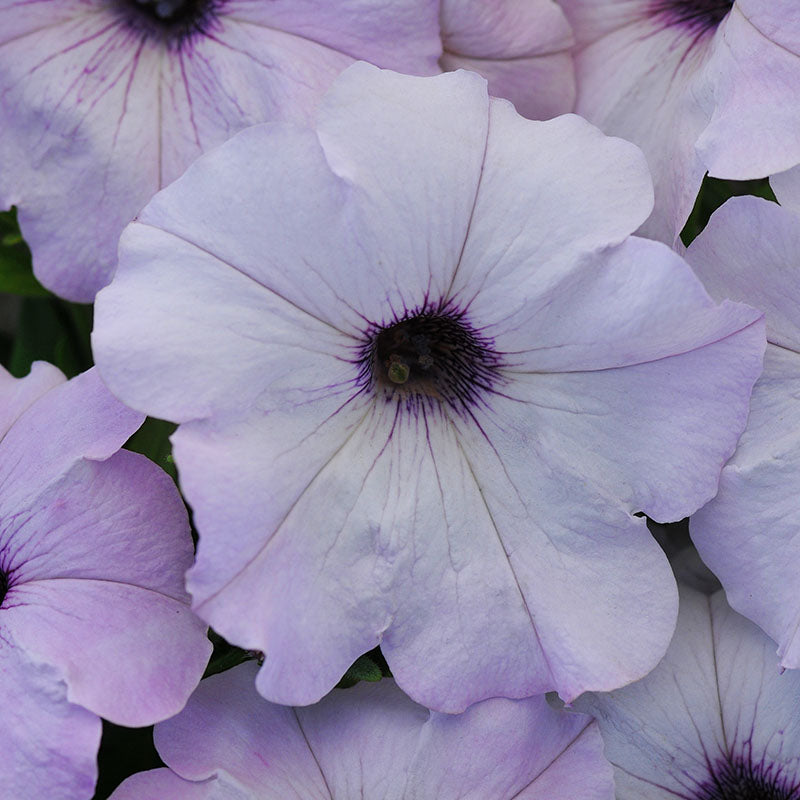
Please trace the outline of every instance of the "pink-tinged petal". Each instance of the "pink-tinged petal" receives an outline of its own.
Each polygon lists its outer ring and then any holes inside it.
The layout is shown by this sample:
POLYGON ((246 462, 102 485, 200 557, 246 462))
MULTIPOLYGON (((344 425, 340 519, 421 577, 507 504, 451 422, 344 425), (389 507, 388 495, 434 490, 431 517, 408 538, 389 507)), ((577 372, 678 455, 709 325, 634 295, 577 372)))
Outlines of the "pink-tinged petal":
POLYGON ((63 373, 57 368, 45 362, 39 361, 33 363, 29 374, 23 378, 19 379, 15 378, 0 366, 0 441, 12 425, 27 408, 44 394, 65 380, 63 373))
POLYGON ((770 342, 800 352, 800 315, 798 311, 800 292, 797 254, 800 250, 800 217, 791 211, 759 197, 733 197, 714 213, 704 231, 692 242, 685 256, 712 296, 716 298, 730 298, 752 304, 764 311, 767 324, 767 336, 770 342))
POLYGON ((431 714, 430 722, 422 731, 407 790, 410 797, 422 800, 433 797, 472 800, 487 798, 533 800, 611 800, 614 796, 612 769, 603 754, 603 744, 598 728, 585 715, 564 713, 550 708, 543 697, 534 697, 524 701, 494 699, 472 706, 460 715, 431 714))
POLYGON ((211 650, 203 625, 184 604, 158 592, 132 585, 96 579, 54 578, 14 585, 7 594, 2 611, 2 623, 22 648, 35 659, 55 666, 66 682, 68 699, 115 723, 132 727, 146 725, 173 715, 181 709, 201 677, 211 650))
POLYGON ((213 779, 203 782, 186 781, 167 768, 161 768, 135 774, 126 779, 110 796, 110 800, 248 800, 248 796, 234 787, 226 786, 219 780, 213 779))
POLYGON ((121 450, 104 462, 78 461, 60 480, 51 484, 28 505, 6 518, 0 534, 0 552, 13 553, 13 571, 9 576, 14 584, 42 580, 68 578, 113 581, 147 588, 183 602, 188 602, 183 576, 193 561, 193 549, 185 507, 171 479, 144 456, 121 450))
MULTIPOLYGON (((97 776, 96 756, 101 734, 101 722, 94 714, 68 701, 64 684, 56 670, 28 658, 9 635, 3 620, 4 629, 0 643, 0 700, 3 710, 3 724, 0 728, 0 779, 3 795, 9 798, 47 798, 51 800, 86 800, 93 795, 97 776)), ((0 616, 4 620, 7 611, 3 609, 0 616)))
POLYGON ((677 630, 664 659, 644 680, 605 695, 586 695, 574 705, 596 717, 606 744, 605 753, 614 766, 618 800, 672 800, 676 797, 702 797, 718 790, 722 796, 746 795, 747 788, 757 796, 781 795, 770 784, 784 778, 789 785, 799 777, 800 727, 796 711, 800 688, 800 672, 779 674, 769 640, 756 627, 730 610, 721 591, 711 598, 684 587, 677 630), (725 766, 739 762, 745 778, 748 768, 761 769, 765 782, 740 783, 725 777, 725 766))
POLYGON ((770 176, 769 183, 775 194, 777 199, 781 206, 790 210, 796 214, 800 214, 800 165, 791 169, 776 175, 770 176))
MULTIPOLYGON (((60 24, 44 24, 35 34, 35 47, 28 35, 0 44, 0 75, 4 89, 0 96, 0 116, 3 120, 0 155, 4 176, 0 207, 17 204, 20 227, 32 249, 34 272, 43 284, 63 297, 80 302, 91 302, 97 289, 111 280, 118 234, 159 186, 159 131, 152 90, 158 83, 160 57, 117 24, 114 16, 95 6, 60 24)), ((0 28, 16 11, 8 2, 0 12, 0 28)))
POLYGON ((155 740, 158 751, 177 776, 192 780, 212 779, 207 785, 238 786, 244 798, 255 800, 303 800, 360 797, 366 800, 485 800, 511 800, 518 797, 554 800, 577 796, 585 800, 610 800, 613 796, 611 768, 603 756, 599 732, 586 716, 552 710, 541 696, 523 701, 496 699, 486 701, 457 716, 434 714, 410 701, 390 680, 334 691, 315 706, 292 709, 271 704, 256 696, 251 683, 256 667, 250 663, 204 680, 181 714, 155 727, 155 740), (587 786, 586 794, 569 794, 587 786))
POLYGON ((248 663, 202 681, 181 714, 161 724, 155 729, 154 740, 161 757, 182 778, 195 781, 219 776, 221 780, 238 786, 246 798, 256 797, 260 800, 330 800, 331 795, 319 765, 307 741, 295 709, 267 703, 255 693, 253 686, 256 664, 248 663))
POLYGON ((572 58, 568 51, 573 43, 571 29, 563 13, 553 0, 535 0, 531 2, 508 0, 490 4, 476 0, 446 0, 442 3, 441 20, 444 51, 440 63, 445 70, 464 68, 476 71, 488 79, 489 93, 512 101, 520 114, 532 119, 547 119, 573 110, 575 98, 575 79, 572 58))
POLYGON ((645 220, 652 207, 651 181, 642 153, 628 142, 609 138, 577 116, 569 115, 545 122, 532 122, 519 117, 509 103, 493 99, 490 108, 490 128, 482 175, 468 234, 450 293, 478 319, 487 305, 513 301, 521 273, 537 275, 546 270, 558 273, 582 255, 620 242, 645 220))
POLYGON ((549 54, 526 58, 515 58, 511 60, 489 60, 447 53, 441 59, 442 67, 449 71, 464 69, 477 72, 487 79, 489 93, 494 96, 510 100, 521 115, 534 120, 544 120, 574 111, 576 91, 572 56, 566 51, 549 54))
POLYGON ((441 7, 441 28, 446 50, 453 54, 484 59, 499 59, 541 55, 558 50, 567 50, 572 44, 572 30, 563 12, 553 0, 503 0, 490 4, 475 0, 443 0, 441 7))
POLYGON ((598 727, 594 723, 585 727, 539 775, 531 784, 511 800, 572 800, 579 797, 588 800, 606 800, 615 797, 615 787, 612 767, 605 757, 604 744, 598 727), (586 768, 590 764, 594 768, 586 768))
POLYGON ((720 579, 733 608, 758 623, 776 642, 783 667, 800 668, 800 539, 797 535, 800 515, 796 500, 800 485, 800 413, 797 408, 800 395, 800 354, 771 345, 767 349, 764 373, 754 388, 748 425, 735 454, 723 471, 718 496, 691 518, 691 532, 701 556, 720 579))
POLYGON ((770 0, 738 0, 720 28, 721 35, 708 63, 708 79, 713 82, 714 107, 707 126, 697 140, 697 149, 710 173, 723 178, 742 179, 758 178, 788 169, 800 162, 800 106, 797 102, 797 86, 800 81, 800 9, 797 4, 784 0, 774 3, 770 0))
POLYGON ((143 421, 144 417, 126 407, 114 397, 100 380, 97 371, 93 369, 49 391, 27 409, 0 442, 0 516, 17 513, 21 507, 49 484, 59 480, 79 459, 104 460, 118 450, 143 421))
POLYGON ((564 7, 580 41, 582 36, 595 38, 575 55, 578 93, 575 110, 609 134, 630 140, 643 149, 652 174, 655 191, 655 211, 640 230, 640 234, 672 244, 689 216, 706 168, 694 151, 694 144, 707 120, 704 105, 709 88, 699 85, 697 76, 708 58, 709 39, 696 40, 682 29, 676 30, 648 17, 643 0, 632 2, 588 3, 584 0, 566 0, 564 7), (606 29, 611 19, 616 20, 614 28, 606 29), (595 14, 606 19, 597 20, 595 14))
POLYGON ((378 4, 371 0, 273 0, 267 4, 259 0, 237 0, 231 14, 236 20, 282 30, 348 55, 353 59, 367 60, 382 67, 414 75, 433 75, 439 72, 436 62, 441 53, 437 0, 383 0, 378 4))

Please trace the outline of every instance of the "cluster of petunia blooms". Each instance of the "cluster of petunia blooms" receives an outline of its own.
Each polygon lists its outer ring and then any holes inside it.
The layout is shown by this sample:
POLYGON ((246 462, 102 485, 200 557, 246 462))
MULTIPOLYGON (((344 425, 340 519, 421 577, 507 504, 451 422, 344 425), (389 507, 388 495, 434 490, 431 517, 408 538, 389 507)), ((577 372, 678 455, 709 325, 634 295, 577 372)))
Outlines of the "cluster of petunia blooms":
POLYGON ((800 794, 800 7, 795 0, 493 0, 0 0, 0 207, 15 206, 40 282, 66 299, 95 303, 94 369, 70 380, 44 362, 20 380, 0 371, 0 797, 89 800, 94 792, 101 717, 124 726, 151 725, 165 767, 128 777, 113 800, 512 800, 799 800, 800 794), (755 197, 731 198, 687 249, 678 238, 706 173, 725 179, 769 178, 778 203, 755 197), (147 415, 178 423, 171 441, 181 490, 151 460, 121 448, 147 415), (211 650, 206 627, 259 657, 201 681, 211 650), (393 678, 333 689, 354 659, 379 645, 393 678), (689 518, 694 550, 660 545, 646 525, 689 518), (194 551, 184 498, 200 538, 194 551))

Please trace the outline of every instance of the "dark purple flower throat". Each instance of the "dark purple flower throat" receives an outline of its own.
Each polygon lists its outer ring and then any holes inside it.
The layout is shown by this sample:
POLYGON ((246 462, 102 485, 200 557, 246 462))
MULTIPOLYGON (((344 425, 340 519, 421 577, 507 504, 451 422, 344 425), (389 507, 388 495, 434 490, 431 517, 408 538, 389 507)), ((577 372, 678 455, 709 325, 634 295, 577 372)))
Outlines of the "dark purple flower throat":
POLYGON ((148 38, 161 40, 170 46, 180 46, 193 37, 205 33, 216 17, 218 11, 226 0, 114 0, 127 25, 137 33, 148 38))
POLYGON ((694 796, 695 800, 800 800, 800 784, 784 773, 780 765, 753 759, 746 755, 720 759, 710 768, 711 777, 700 786, 694 796))
POLYGON ((9 581, 8 576, 4 570, 0 567, 0 605, 1 607, 9 588, 9 581))
POLYGON ((651 0, 650 7, 650 16, 659 18, 669 27, 683 27, 694 33, 699 34, 715 30, 730 11, 733 5, 733 0, 651 0))
POLYGON ((414 405, 426 399, 443 402, 460 412, 480 402, 484 394, 492 392, 500 380, 501 357, 493 348, 493 341, 483 336, 470 325, 464 312, 445 304, 420 309, 406 314, 388 325, 374 326, 367 335, 358 360, 360 365, 359 384, 373 388, 388 398, 404 399, 414 405))

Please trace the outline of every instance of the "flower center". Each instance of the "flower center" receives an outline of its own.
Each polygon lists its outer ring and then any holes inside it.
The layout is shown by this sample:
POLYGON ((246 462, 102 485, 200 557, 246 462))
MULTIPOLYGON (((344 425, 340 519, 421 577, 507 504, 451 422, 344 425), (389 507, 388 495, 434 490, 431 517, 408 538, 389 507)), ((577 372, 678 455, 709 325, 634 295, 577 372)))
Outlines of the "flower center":
POLYGON ((4 601, 9 588, 9 583, 8 576, 4 570, 0 567, 0 607, 4 601))
POLYGON ((781 765, 762 761, 754 762, 748 757, 737 756, 724 759, 718 759, 711 769, 711 778, 698 787, 694 800, 800 800, 800 784, 784 773, 781 765))
POLYGON ((171 46, 180 46, 193 36, 204 33, 215 18, 220 6, 227 0, 115 0, 119 11, 130 28, 148 38, 160 40, 171 46))
POLYGON ((650 16, 661 18, 669 27, 681 26, 695 33, 702 33, 715 30, 732 8, 734 0, 651 0, 650 7, 650 16))
POLYGON ((376 326, 368 337, 360 356, 362 382, 375 387, 389 397, 396 396, 414 402, 427 398, 442 401, 461 412, 480 400, 481 395, 492 391, 500 379, 501 358, 493 349, 493 341, 481 336, 468 322, 463 312, 443 306, 415 311, 387 326, 376 326))

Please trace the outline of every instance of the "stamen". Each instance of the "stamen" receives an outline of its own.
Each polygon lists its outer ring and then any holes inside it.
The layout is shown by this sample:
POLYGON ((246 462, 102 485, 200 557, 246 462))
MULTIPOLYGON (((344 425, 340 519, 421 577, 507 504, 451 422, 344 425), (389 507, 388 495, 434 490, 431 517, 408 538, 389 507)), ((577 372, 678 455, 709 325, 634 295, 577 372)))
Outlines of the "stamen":
POLYGON ((361 385, 382 392, 385 397, 401 399, 415 405, 422 399, 443 402, 460 412, 479 401, 482 397, 491 392, 500 380, 501 359, 491 340, 480 335, 470 324, 463 312, 446 304, 418 309, 387 325, 373 326, 366 335, 358 358, 361 385))

